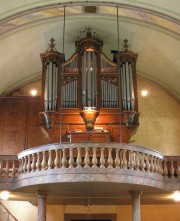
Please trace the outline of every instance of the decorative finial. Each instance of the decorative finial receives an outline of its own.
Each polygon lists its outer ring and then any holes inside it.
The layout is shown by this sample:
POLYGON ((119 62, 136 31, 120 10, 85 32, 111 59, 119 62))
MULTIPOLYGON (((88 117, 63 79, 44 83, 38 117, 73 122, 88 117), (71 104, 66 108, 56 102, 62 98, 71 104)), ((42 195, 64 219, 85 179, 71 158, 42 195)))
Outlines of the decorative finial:
POLYGON ((92 37, 92 28, 88 27, 86 29, 86 37, 92 37))
POLYGON ((54 40, 53 36, 50 40, 51 44, 50 42, 50 47, 52 50, 55 46, 54 42, 56 41, 54 40))
POLYGON ((123 42, 124 42, 123 48, 126 50, 128 50, 129 44, 128 45, 128 40, 125 38, 123 42))

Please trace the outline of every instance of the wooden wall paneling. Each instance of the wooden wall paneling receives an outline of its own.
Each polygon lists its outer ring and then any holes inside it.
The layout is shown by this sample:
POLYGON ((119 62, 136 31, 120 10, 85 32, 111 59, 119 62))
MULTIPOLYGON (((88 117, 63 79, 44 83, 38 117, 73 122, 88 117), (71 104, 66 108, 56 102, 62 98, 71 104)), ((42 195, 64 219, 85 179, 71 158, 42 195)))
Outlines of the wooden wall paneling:
POLYGON ((120 140, 120 126, 118 125, 112 125, 111 128, 111 141, 114 142, 119 142, 120 140))
POLYGON ((14 155, 19 153, 24 150, 24 140, 25 132, 23 127, 4 127, 3 130, 3 140, 2 155, 14 155))
POLYGON ((63 112, 61 117, 60 114, 56 115, 56 120, 55 120, 57 124, 60 124, 60 120, 62 120, 62 123, 67 124, 71 123, 72 124, 84 124, 84 122, 80 114, 80 111, 76 110, 75 109, 74 113, 69 112, 65 113, 64 114, 63 112))
POLYGON ((101 123, 107 124, 116 123, 120 122, 120 114, 118 113, 101 113, 100 111, 100 113, 96 120, 96 124, 103 124, 101 123))
POLYGON ((122 126, 122 142, 125 143, 129 143, 133 129, 134 128, 128 128, 124 123, 122 126))
POLYGON ((27 148, 30 148, 45 144, 49 143, 49 136, 46 130, 46 126, 41 124, 44 123, 42 119, 44 119, 40 116, 40 112, 43 110, 43 106, 42 101, 40 97, 36 97, 34 98, 28 98, 27 103, 27 122, 26 126, 27 126, 26 138, 26 142, 27 148))
POLYGON ((6 98, 8 99, 3 99, 3 105, 2 103, 3 109, 3 126, 8 127, 6 126, 13 127, 25 127, 26 117, 26 99, 18 98, 6 98))
POLYGON ((25 134, 26 114, 26 99, 24 98, 3 98, 2 101, 2 107, 1 111, 2 115, 2 128, 3 126, 2 133, 2 154, 10 154, 8 155, 17 154, 24 150, 25 142, 25 134))
POLYGON ((32 127, 28 127, 27 130, 27 149, 30 148, 35 147, 46 144, 50 143, 49 139, 50 141, 49 135, 46 130, 46 127, 42 126, 38 125, 40 126, 32 127))
POLYGON ((121 126, 121 127, 120 129, 120 125, 116 124, 117 125, 112 125, 111 128, 111 138, 112 142, 120 142, 120 139, 122 143, 129 143, 130 138, 131 136, 132 130, 129 128, 123 123, 121 126), (121 136, 120 134, 121 132, 121 136))
POLYGON ((30 98, 32 99, 28 99, 27 106, 27 125, 31 127, 34 126, 35 126, 39 127, 41 120, 40 116, 40 112, 43 110, 43 106, 42 103, 41 98, 32 98, 34 99, 30 98))
MULTIPOLYGON (((60 124, 56 124, 52 130, 51 132, 50 130, 51 136, 51 143, 60 143, 60 124)), ((62 125, 61 128, 61 142, 69 142, 68 134, 68 130, 69 126, 66 124, 64 125, 62 125)))

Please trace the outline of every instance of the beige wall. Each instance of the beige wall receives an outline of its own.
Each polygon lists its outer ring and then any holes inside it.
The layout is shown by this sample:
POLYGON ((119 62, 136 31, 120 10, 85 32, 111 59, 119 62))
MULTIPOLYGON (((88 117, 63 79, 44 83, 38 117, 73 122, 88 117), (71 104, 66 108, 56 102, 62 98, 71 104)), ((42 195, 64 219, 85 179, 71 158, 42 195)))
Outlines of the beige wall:
MULTIPOLYGON (((116 218, 117 221, 132 221, 132 219, 131 206, 126 206, 93 206, 89 208, 83 207, 85 206, 66 206, 64 207, 64 211, 66 215, 64 220, 57 219, 57 220, 52 218, 47 220, 48 221, 69 221, 71 216, 72 219, 78 217, 77 213, 78 214, 80 219, 84 218, 85 219, 98 219, 96 218, 103 219, 109 219, 113 220, 116 218), (83 216, 80 214, 84 214, 83 216), (68 219, 65 218, 68 217, 68 219), (102 215, 105 214, 107 215, 102 215)), ((142 205, 141 208, 141 220, 144 221, 179 221, 180 219, 180 214, 179 212, 180 208, 180 204, 176 203, 178 204, 164 205, 142 205)), ((62 207, 60 206, 56 206, 56 212, 59 213, 60 209, 62 212, 62 207)), ((52 206, 48 206, 48 210, 47 213, 49 211, 52 206)))
MULTIPOLYGON (((123 206, 93 206, 89 207, 83 206, 79 206, 47 205, 47 212, 46 221, 68 221, 71 219, 78 219, 76 218, 83 219, 110 219, 113 221, 132 221, 131 205, 123 206)), ((141 221, 180 221, 180 204, 178 203, 167 205, 141 205, 141 221)), ((3 203, 13 214, 19 221, 27 221, 31 220, 36 221, 37 219, 37 207, 32 205, 28 202, 10 201, 4 201, 3 203)))
POLYGON ((138 93, 139 103, 140 121, 140 125, 138 129, 136 134, 131 138, 131 141, 136 141, 131 144, 147 147, 158 151, 166 155, 180 155, 180 106, 172 97, 168 95, 166 91, 162 90, 158 85, 146 80, 141 77, 138 77, 138 93), (142 89, 147 89, 149 93, 147 97, 142 97, 140 93, 142 89))

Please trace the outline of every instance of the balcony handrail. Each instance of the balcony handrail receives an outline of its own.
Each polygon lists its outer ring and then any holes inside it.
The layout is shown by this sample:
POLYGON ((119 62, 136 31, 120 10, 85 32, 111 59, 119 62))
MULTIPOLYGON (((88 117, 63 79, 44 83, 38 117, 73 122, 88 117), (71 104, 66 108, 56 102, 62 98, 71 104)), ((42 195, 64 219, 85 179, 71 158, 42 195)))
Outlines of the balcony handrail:
POLYGON ((18 160, 18 156, 16 155, 0 155, 0 160, 18 160))
POLYGON ((127 144, 113 143, 64 143, 60 144, 54 144, 44 145, 39 147, 26 150, 18 154, 18 161, 15 156, 11 156, 9 160, 7 156, 1 156, 0 163, 0 173, 1 177, 16 177, 21 175, 44 170, 63 168, 88 168, 92 167, 107 168, 125 169, 134 170, 145 171, 149 173, 155 173, 163 177, 172 178, 180 177, 180 156, 164 156, 158 152, 151 150, 147 148, 140 147, 127 144))
POLYGON ((23 151, 17 155, 19 159, 21 158, 30 155, 28 154, 32 154, 40 152, 53 150, 57 149, 70 148, 77 148, 77 144, 79 148, 94 147, 99 148, 103 146, 105 148, 110 148, 108 147, 114 148, 118 148, 122 149, 131 150, 138 152, 142 152, 145 154, 147 154, 155 156, 161 158, 159 159, 163 159, 164 156, 159 152, 155 150, 149 148, 138 146, 128 144, 118 143, 117 142, 105 143, 102 142, 98 143, 94 142, 94 143, 85 142, 77 143, 72 143, 66 142, 68 143, 63 142, 65 143, 58 143, 50 144, 39 146, 23 151))

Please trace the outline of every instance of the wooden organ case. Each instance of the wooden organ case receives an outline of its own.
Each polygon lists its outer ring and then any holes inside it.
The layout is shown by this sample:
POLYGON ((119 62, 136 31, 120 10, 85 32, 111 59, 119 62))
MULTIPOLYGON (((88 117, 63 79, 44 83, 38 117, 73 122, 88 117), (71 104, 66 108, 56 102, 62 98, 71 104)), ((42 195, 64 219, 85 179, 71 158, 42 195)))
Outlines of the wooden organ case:
MULTIPOLYGON (((85 35, 75 42, 75 52, 70 59, 64 61, 64 55, 55 50, 54 39, 51 39, 51 43, 49 48, 46 52, 41 54, 42 66, 42 87, 44 108, 42 115, 48 129, 49 136, 55 137, 52 141, 58 142, 60 135, 63 142, 72 142, 71 137, 72 133, 76 142, 82 142, 76 138, 76 131, 79 137, 83 137, 82 141, 84 142, 88 132, 92 137, 94 133, 106 134, 105 140, 101 138, 101 142, 119 142, 128 143, 131 137, 136 130, 139 124, 138 117, 139 119, 137 93, 136 68, 137 55, 128 49, 128 42, 125 38, 123 50, 114 53, 113 61, 107 58, 103 51, 103 42, 94 34, 90 28, 84 30, 85 35), (90 119, 92 128, 86 126, 88 120, 84 119, 82 112, 88 109, 95 110, 97 114, 95 119, 90 119), (106 137, 108 132, 110 139, 106 137)), ((96 134, 92 140, 98 142, 98 135, 96 134)))

